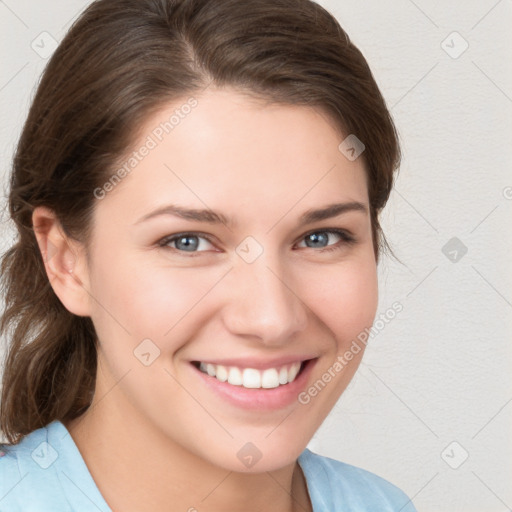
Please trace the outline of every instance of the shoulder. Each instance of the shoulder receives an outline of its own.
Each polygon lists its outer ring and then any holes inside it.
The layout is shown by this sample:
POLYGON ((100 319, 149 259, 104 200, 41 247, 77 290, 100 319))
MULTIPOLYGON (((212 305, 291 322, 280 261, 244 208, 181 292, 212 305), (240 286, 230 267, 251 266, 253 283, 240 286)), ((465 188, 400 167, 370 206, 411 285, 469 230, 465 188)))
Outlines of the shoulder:
POLYGON ((362 512, 379 510, 379 512, 417 512, 412 502, 404 492, 392 483, 371 472, 355 466, 314 453, 307 449, 299 456, 299 462, 304 473, 312 501, 316 498, 319 505, 318 510, 335 510, 355 512, 362 512))
POLYGON ((59 492, 59 480, 53 464, 59 455, 48 442, 48 433, 47 426, 34 431, 27 435, 16 445, 0 444, 0 512, 29 512, 43 510, 59 510, 66 511, 70 510, 67 505, 62 503, 62 498, 59 492))
POLYGON ((21 480, 21 475, 18 464, 17 447, 0 444, 0 511, 6 510, 10 510, 10 508, 6 506, 6 503, 12 504, 13 493, 16 494, 15 487, 21 480))

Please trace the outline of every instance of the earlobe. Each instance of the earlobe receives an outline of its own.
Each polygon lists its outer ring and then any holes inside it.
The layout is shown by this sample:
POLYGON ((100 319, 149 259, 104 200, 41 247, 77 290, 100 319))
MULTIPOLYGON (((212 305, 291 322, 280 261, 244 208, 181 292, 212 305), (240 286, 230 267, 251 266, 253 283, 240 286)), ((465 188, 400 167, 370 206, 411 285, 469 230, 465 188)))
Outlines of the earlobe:
POLYGON ((80 316, 90 316, 90 308, 88 286, 88 270, 83 246, 76 241, 66 236, 58 219, 53 211, 45 206, 35 207, 32 217, 34 231, 45 268, 49 281, 55 293, 63 304, 70 312, 80 316))

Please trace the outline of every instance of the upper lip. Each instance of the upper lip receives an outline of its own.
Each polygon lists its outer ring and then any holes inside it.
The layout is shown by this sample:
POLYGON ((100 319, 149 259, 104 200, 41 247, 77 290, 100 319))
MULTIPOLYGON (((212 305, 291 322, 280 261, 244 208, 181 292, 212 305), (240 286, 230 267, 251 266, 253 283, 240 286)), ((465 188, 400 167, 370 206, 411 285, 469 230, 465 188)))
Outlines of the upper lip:
POLYGON ((263 370, 271 368, 278 368, 298 362, 302 363, 308 360, 316 358, 316 356, 284 356, 277 358, 264 360, 260 358, 243 358, 215 359, 198 359, 191 362, 201 362, 207 364, 220 365, 228 367, 249 368, 263 370))

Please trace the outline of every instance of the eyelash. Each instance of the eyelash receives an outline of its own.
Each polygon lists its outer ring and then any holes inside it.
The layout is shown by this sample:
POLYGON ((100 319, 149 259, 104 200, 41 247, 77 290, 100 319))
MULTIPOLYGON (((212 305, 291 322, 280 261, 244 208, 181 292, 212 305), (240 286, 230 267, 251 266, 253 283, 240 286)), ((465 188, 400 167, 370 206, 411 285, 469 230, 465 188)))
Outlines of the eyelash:
MULTIPOLYGON (((325 248, 317 249, 316 252, 321 252, 321 253, 341 250, 343 245, 352 245, 357 242, 356 238, 351 235, 348 231, 335 228, 326 228, 328 229, 314 230, 304 234, 301 240, 313 234, 320 233, 327 233, 339 235, 342 240, 339 242, 325 248)), ((206 239, 209 243, 214 244, 213 240, 208 235, 197 232, 185 232, 168 236, 167 236, 158 241, 158 246, 181 254, 187 257, 192 257, 197 256, 205 251, 189 252, 170 247, 169 248, 168 244, 178 239, 187 235, 191 235, 206 239)))

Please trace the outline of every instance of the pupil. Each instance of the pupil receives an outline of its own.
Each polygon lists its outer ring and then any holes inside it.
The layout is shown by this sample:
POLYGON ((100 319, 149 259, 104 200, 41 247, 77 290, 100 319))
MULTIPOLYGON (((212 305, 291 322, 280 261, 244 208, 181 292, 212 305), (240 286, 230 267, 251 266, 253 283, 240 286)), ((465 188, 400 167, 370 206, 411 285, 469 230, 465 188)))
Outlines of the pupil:
MULTIPOLYGON (((318 234, 314 233, 314 234, 309 235, 308 240, 309 238, 309 241, 317 242, 322 240, 323 237, 325 243, 326 239, 326 235, 324 234, 320 234, 320 237, 318 234)), ((313 244, 313 248, 314 247, 317 245, 313 244)), ((311 247, 312 246, 308 245, 309 246, 311 247)))
POLYGON ((184 236, 177 239, 178 248, 182 249, 186 249, 184 250, 192 251, 197 248, 198 244, 197 241, 197 237, 189 236, 184 236), (186 242, 182 247, 178 247, 180 246, 182 241, 188 241, 192 240, 192 243, 190 243, 186 242))

